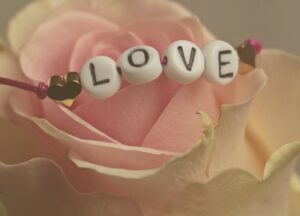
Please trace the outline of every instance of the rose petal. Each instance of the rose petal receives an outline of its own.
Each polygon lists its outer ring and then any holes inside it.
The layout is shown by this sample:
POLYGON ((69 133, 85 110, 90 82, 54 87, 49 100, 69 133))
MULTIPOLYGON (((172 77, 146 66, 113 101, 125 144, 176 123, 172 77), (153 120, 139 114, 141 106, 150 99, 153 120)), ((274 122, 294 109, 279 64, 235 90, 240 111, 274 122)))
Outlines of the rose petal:
MULTIPOLYGON (((70 165, 66 167, 74 171, 67 171, 71 179, 79 179, 87 184, 89 190, 98 190, 127 197, 135 197, 136 200, 140 200, 140 205, 145 215, 156 215, 163 210, 169 201, 170 203, 170 197, 175 198, 179 192, 185 189, 185 187, 191 183, 198 182, 204 183, 214 177, 208 168, 211 163, 212 150, 219 146, 218 143, 224 143, 223 147, 227 146, 233 141, 240 142, 239 135, 231 131, 237 131, 240 127, 244 127, 245 121, 228 121, 232 115, 240 116, 248 110, 254 95, 250 95, 248 99, 241 104, 223 106, 222 115, 215 135, 216 139, 207 145, 204 138, 202 143, 197 145, 184 155, 171 161, 165 166, 155 171, 157 172, 144 173, 144 175, 138 174, 143 178, 139 179, 133 179, 131 170, 123 171, 122 176, 117 177, 113 169, 110 173, 102 167, 95 164, 89 163, 85 160, 71 157, 78 167, 87 169, 85 170, 78 170, 70 165), (101 184, 97 181, 101 179, 101 184)), ((259 71, 252 76, 258 79, 257 83, 258 87, 254 93, 257 93, 265 83, 265 80, 260 80, 264 76, 259 71)), ((241 152, 245 157, 247 152, 241 152)), ((225 165, 228 163, 225 157, 225 165)), ((297 151, 289 149, 294 153, 297 151)), ((229 168, 236 168, 236 165, 229 168)), ((228 170, 228 167, 223 168, 228 170)), ((80 183, 75 183, 76 186, 80 183)))
POLYGON ((31 36, 36 28, 49 16, 51 12, 66 0, 45 0, 39 1, 31 2, 11 20, 9 25, 8 34, 8 38, 12 49, 17 55, 24 44, 31 36))
POLYGON ((35 159, 23 164, 8 166, 0 162, 0 183, 1 199, 5 206, 10 216, 24 215, 25 216, 37 216, 42 215, 46 216, 50 215, 63 216, 70 215, 79 216, 83 215, 86 216, 105 215, 116 216, 122 215, 127 216, 141 216, 141 213, 137 204, 130 199, 114 197, 99 193, 87 194, 81 194, 74 190, 67 180, 62 171, 58 166, 50 161, 43 159, 35 159))
POLYGON ((202 138, 202 126, 196 113, 200 110, 209 113, 216 123, 219 113, 218 105, 216 102, 213 87, 202 79, 198 79, 195 83, 181 87, 161 114, 145 138, 143 142, 142 146, 147 147, 180 153, 184 152, 194 144, 195 144, 202 138))
POLYGON ((143 38, 142 39, 144 43, 157 49, 158 50, 163 50, 167 48, 168 47, 165 47, 157 46, 159 40, 157 40, 157 34, 161 35, 162 34, 166 35, 168 39, 172 42, 178 40, 185 40, 196 41, 195 36, 191 30, 191 29, 180 23, 177 20, 173 19, 168 19, 154 18, 152 19, 148 19, 140 21, 137 21, 133 23, 123 27, 125 29, 134 32, 138 37, 143 38), (147 31, 145 31, 145 26, 147 26, 147 31))
POLYGON ((77 12, 69 12, 57 18, 44 23, 37 29, 31 39, 22 50, 21 55, 21 60, 22 68, 27 76, 33 80, 46 81, 53 75, 63 75, 68 71, 68 67, 73 47, 77 39, 83 34, 90 31, 94 31, 97 29, 103 29, 103 31, 111 31, 117 28, 115 25, 94 15, 77 12), (56 40, 58 36, 60 40, 56 40))
POLYGON ((279 216, 288 215, 288 210, 289 180, 291 176, 291 172, 294 159, 300 152, 300 143, 292 143, 286 145, 272 155, 266 166, 264 180, 258 180, 248 173, 241 170, 229 170, 222 174, 217 176, 207 184, 193 183, 187 186, 169 206, 164 216, 174 216, 185 215, 194 216, 204 214, 208 216, 216 216, 221 214, 225 216, 241 215, 246 216, 258 215, 271 216, 279 216))
POLYGON ((75 152, 84 159, 94 163, 112 168, 139 169, 150 169, 162 166, 168 160, 176 155, 170 152, 160 151, 147 148, 129 146, 118 143, 114 143, 97 140, 86 140, 67 133, 57 128, 44 118, 36 117, 32 113, 27 111, 25 101, 24 103, 21 99, 16 101, 14 97, 11 101, 11 115, 13 120, 24 127, 29 128, 45 141, 48 143, 52 151, 54 151, 55 158, 61 157, 65 152, 66 148, 68 148, 75 152), (139 160, 139 164, 135 162, 139 160))
POLYGON ((46 135, 39 129, 34 130, 31 128, 35 128, 33 123, 20 118, 15 112, 13 108, 12 109, 12 104, 17 104, 16 106, 24 113, 30 116, 34 116, 37 118, 44 118, 45 114, 40 100, 34 95, 30 93, 24 91, 20 91, 15 93, 9 98, 8 113, 11 121, 25 128, 30 130, 34 137, 38 140, 41 145, 37 145, 36 148, 38 155, 46 155, 52 158, 60 157, 67 149, 61 145, 59 145, 53 140, 47 139, 46 135), (46 146, 45 140, 49 141, 50 145, 46 146), (42 149, 39 147, 41 146, 45 147, 42 149))
POLYGON ((18 53, 20 49, 29 38, 37 27, 45 20, 54 18, 70 11, 82 11, 95 14, 101 14, 102 17, 108 20, 121 24, 125 21, 130 22, 146 17, 170 17, 179 18, 191 15, 187 10, 175 2, 161 1, 143 0, 143 2, 138 0, 125 0, 121 1, 115 0, 75 0, 71 1, 63 0, 45 0, 31 3, 16 16, 11 22, 9 30, 9 35, 10 43, 14 51, 18 53))
POLYGON ((123 176, 121 179, 107 175, 102 175, 100 171, 98 176, 91 171, 99 172, 101 169, 96 169, 96 165, 90 166, 85 163, 79 163, 75 160, 76 164, 87 170, 74 170, 69 174, 71 178, 79 174, 80 181, 88 184, 90 190, 98 190, 113 193, 127 197, 133 197, 138 200, 144 214, 147 215, 160 215, 163 210, 168 205, 166 215, 199 215, 206 213, 205 215, 214 216, 219 215, 220 211, 226 215, 260 215, 261 212, 268 216, 276 215, 281 216, 287 214, 289 179, 291 175, 293 161, 300 152, 300 142, 285 145, 275 152, 266 164, 264 169, 264 173, 262 177, 258 179, 244 170, 234 169, 235 166, 228 169, 223 173, 216 176, 209 176, 206 169, 209 164, 211 149, 219 142, 229 142, 237 139, 231 139, 235 134, 230 133, 230 131, 235 131, 239 124, 235 121, 228 122, 228 118, 232 116, 232 112, 243 112, 249 108, 249 100, 247 103, 233 106, 227 106, 223 107, 222 117, 216 131, 215 140, 207 145, 201 144, 196 146, 187 154, 172 161, 162 168, 153 173, 138 180, 129 179, 123 176), (235 205, 240 202, 243 205, 235 205), (101 183, 97 182, 97 179, 101 181, 101 183))
POLYGON ((178 85, 162 75, 161 78, 151 83, 145 84, 146 85, 131 86, 124 89, 119 92, 113 97, 106 100, 100 100, 96 99, 90 102, 84 104, 73 111, 77 115, 97 128, 122 143, 134 146, 140 146, 146 134, 153 125, 178 88, 178 85))
POLYGON ((116 58, 112 58, 116 61, 118 61, 118 58, 119 58, 121 53, 125 51, 125 50, 135 46, 142 45, 143 43, 141 39, 135 34, 132 32, 120 32, 119 34, 115 34, 115 35, 100 42, 94 47, 93 54, 96 55, 106 55, 107 52, 103 52, 103 46, 107 46, 107 48, 110 48, 110 52, 114 51, 115 52, 120 54, 116 58))
POLYGON ((291 186, 290 197, 289 214, 289 216, 298 216, 300 212, 300 204, 299 206, 300 200, 300 179, 298 175, 296 173, 292 178, 291 186))
POLYGON ((57 128, 58 128, 66 133, 70 134, 82 139, 91 140, 96 140, 114 143, 119 143, 117 141, 100 131, 87 122, 80 118, 68 109, 62 106, 57 104, 51 100, 47 99, 47 100, 43 101, 43 105, 45 114, 45 119, 46 119, 57 128))
POLYGON ((78 39, 73 49, 72 55, 69 66, 70 71, 80 71, 85 62, 90 58, 93 57, 93 51, 94 47, 97 42, 102 40, 105 38, 113 36, 117 32, 115 31, 111 31, 113 32, 107 31, 103 32, 103 31, 96 30, 85 34, 78 39))
POLYGON ((259 94, 254 103, 250 113, 247 136, 251 143, 253 145, 260 149, 267 158, 274 150, 278 148, 284 143, 300 140, 300 135, 299 131, 300 125, 300 117, 299 113, 300 107, 300 90, 299 86, 300 80, 300 60, 298 58, 286 53, 274 50, 270 50, 268 51, 264 51, 258 56, 257 61, 258 67, 262 67, 266 72, 270 80, 264 91, 259 94))
POLYGON ((254 72, 248 76, 240 76, 230 85, 222 87, 210 84, 202 79, 200 79, 192 84, 182 87, 172 99, 158 120, 147 135, 142 146, 176 152, 184 152, 192 145, 201 139, 202 133, 202 126, 197 117, 196 112, 201 110, 209 114, 216 125, 220 112, 219 107, 223 104, 241 103, 241 102, 254 95, 263 84, 264 77, 262 72, 254 72))
POLYGON ((211 41, 216 39, 217 37, 212 34, 201 22, 198 17, 192 16, 189 17, 183 18, 182 17, 181 21, 183 24, 187 26, 193 31, 196 38, 196 41, 199 46, 202 46, 211 41))
POLYGON ((10 164, 20 163, 36 156, 35 151, 36 147, 38 146, 38 142, 35 137, 26 130, 17 126, 12 124, 12 123, 5 120, 0 120, 1 141, 0 144, 0 161, 10 164))
POLYGON ((171 42, 169 36, 164 32, 157 32, 155 36, 154 34, 151 41, 152 46, 155 47, 162 57, 164 52, 166 48, 167 46, 168 48, 168 44, 169 46, 171 42))
MULTIPOLYGON (((211 161, 207 169, 208 175, 210 176, 214 176, 223 171, 230 168, 240 168, 247 171, 258 178, 262 176, 264 165, 266 161, 261 161, 260 154, 250 143, 245 142, 245 135, 248 113, 251 105, 248 101, 248 106, 243 110, 237 107, 236 111, 233 107, 231 110, 232 114, 228 114, 228 119, 222 121, 230 122, 231 121, 239 126, 228 132, 225 134, 218 135, 224 137, 218 142, 216 141, 211 153, 210 159, 211 161), (228 140, 227 136, 232 137, 228 140)), ((248 97, 252 97, 256 98, 256 95, 266 86, 267 78, 263 70, 257 69, 257 70, 243 77, 244 81, 236 82, 235 101, 238 103, 244 104, 248 97)), ((231 105, 225 105, 226 107, 231 105)))
POLYGON ((104 18, 113 22, 120 24, 121 26, 125 23, 133 22, 134 21, 144 19, 145 17, 150 18, 155 18, 160 17, 163 19, 168 17, 179 18, 190 16, 190 12, 176 2, 167 1, 147 0, 95 0, 73 0, 68 2, 62 7, 60 7, 58 14, 71 10, 84 11, 89 13, 100 14, 104 18))
POLYGON ((189 28, 193 33, 195 37, 195 42, 196 42, 198 46, 202 47, 207 41, 209 39, 205 38, 204 39, 203 29, 203 25, 200 21, 198 17, 194 16, 190 16, 192 17, 182 18, 181 21, 185 26, 189 27, 189 28))

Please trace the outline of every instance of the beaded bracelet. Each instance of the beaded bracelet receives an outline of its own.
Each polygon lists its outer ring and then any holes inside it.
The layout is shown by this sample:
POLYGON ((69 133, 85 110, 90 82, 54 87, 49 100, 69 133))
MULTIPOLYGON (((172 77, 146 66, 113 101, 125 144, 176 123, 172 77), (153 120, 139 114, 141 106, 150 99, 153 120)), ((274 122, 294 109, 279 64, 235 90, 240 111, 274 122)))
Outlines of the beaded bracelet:
POLYGON ((181 84, 189 84, 196 80, 202 75, 208 81, 215 84, 224 85, 228 84, 233 81, 237 74, 239 69, 240 61, 245 64, 255 67, 255 56, 261 51, 262 47, 260 42, 253 39, 249 39, 235 49, 229 43, 219 40, 212 41, 207 44, 201 49, 195 44, 189 41, 181 40, 171 43, 166 50, 162 58, 160 58, 158 51, 151 47, 144 45, 130 48, 121 55, 118 66, 114 60, 105 56, 100 56, 94 57, 87 61, 80 72, 70 72, 63 76, 53 76, 50 78, 49 85, 41 82, 36 86, 10 79, 0 77, 0 84, 16 87, 27 91, 34 92, 40 99, 44 99, 48 97, 67 106, 71 106, 76 97, 80 94, 83 88, 88 94, 100 99, 105 99, 111 97, 119 91, 122 81, 121 75, 131 84, 144 84, 153 81, 159 77, 164 70, 167 77, 181 84))

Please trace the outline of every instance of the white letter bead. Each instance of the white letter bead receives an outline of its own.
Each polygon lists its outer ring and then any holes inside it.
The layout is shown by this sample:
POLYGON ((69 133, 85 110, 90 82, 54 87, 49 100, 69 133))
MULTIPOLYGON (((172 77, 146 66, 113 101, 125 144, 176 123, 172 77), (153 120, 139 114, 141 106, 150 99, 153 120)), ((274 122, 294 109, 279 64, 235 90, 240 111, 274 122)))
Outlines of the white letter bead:
POLYGON ((135 84, 142 84, 150 82, 158 78, 161 74, 163 70, 161 65, 160 58, 158 51, 153 48, 149 46, 139 46, 128 49, 121 56, 119 63, 121 69, 125 79, 129 82, 135 84))
POLYGON ((232 47, 229 43, 219 40, 210 42, 202 48, 206 61, 206 68, 204 74, 204 78, 210 82, 217 84, 224 85, 228 84, 233 81, 236 76, 238 72, 239 64, 239 58, 237 53, 234 47, 232 47))
POLYGON ((105 99, 110 97, 117 93, 121 86, 121 78, 118 72, 116 62, 112 59, 108 57, 102 56, 91 58, 83 67, 80 75, 81 79, 81 83, 86 92, 91 95, 97 98, 101 99, 105 99))
POLYGON ((172 42, 166 50, 164 55, 166 59, 165 72, 169 78, 178 82, 182 84, 187 84, 192 82, 199 78, 202 74, 204 70, 205 62, 203 54, 201 50, 198 46, 191 42, 183 40, 172 42))

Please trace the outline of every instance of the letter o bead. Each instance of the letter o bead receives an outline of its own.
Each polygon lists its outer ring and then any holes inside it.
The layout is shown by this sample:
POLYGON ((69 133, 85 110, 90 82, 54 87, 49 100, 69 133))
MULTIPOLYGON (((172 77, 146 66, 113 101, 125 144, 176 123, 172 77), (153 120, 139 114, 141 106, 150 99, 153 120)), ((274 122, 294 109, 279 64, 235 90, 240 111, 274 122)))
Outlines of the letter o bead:
POLYGON ((206 80, 215 84, 224 85, 228 84, 234 80, 237 75, 239 67, 239 58, 237 53, 234 47, 232 47, 229 43, 219 40, 210 42, 204 46, 202 50, 206 60, 206 68, 203 75, 206 80))
POLYGON ((133 84, 142 84, 150 82, 158 78, 161 74, 163 70, 160 60, 159 52, 153 48, 149 46, 136 46, 125 51, 121 56, 119 63, 119 65, 122 71, 122 74, 127 81, 133 84))
POLYGON ((100 99, 105 99, 110 97, 117 93, 121 86, 121 78, 118 72, 116 62, 112 59, 108 57, 104 56, 99 56, 91 59, 84 65, 82 69, 80 74, 82 87, 88 94, 100 99))
POLYGON ((200 48, 195 44, 189 41, 181 40, 171 43, 166 50, 164 55, 166 59, 165 72, 167 76, 171 79, 176 81, 181 84, 187 84, 192 82, 199 78, 202 74, 205 66, 205 62, 203 54, 200 48))

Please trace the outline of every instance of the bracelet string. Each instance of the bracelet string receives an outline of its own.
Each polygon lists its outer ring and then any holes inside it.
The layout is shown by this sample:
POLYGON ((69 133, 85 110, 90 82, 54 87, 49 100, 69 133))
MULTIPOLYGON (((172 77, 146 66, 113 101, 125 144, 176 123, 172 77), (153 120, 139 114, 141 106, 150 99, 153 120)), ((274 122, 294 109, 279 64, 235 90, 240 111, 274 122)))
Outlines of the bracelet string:
MULTIPOLYGON (((36 85, 31 84, 3 77, 0 77, 0 85, 3 85, 17 88, 26 91, 31 92, 36 94, 38 98, 42 100, 48 97, 51 99, 58 101, 51 96, 52 86, 50 81, 50 86, 43 82, 40 82, 36 85)), ((246 64, 252 67, 255 67, 255 57, 262 49, 262 44, 258 40, 252 39, 248 39, 242 44, 236 48, 241 62, 246 64)), ((67 74, 67 78, 57 76, 53 76, 50 80, 56 77, 60 78, 62 82, 66 82, 67 83, 69 82, 74 85, 70 88, 77 88, 77 93, 81 91, 81 87, 80 80, 79 76, 77 72, 70 72, 67 74), (80 89, 79 86, 77 86, 80 85, 80 89)), ((168 60, 166 57, 162 57, 160 60, 161 65, 164 66, 168 64, 168 60)), ((117 72, 118 70, 119 75, 123 75, 120 67, 117 67, 117 72)), ((73 100, 76 98, 67 98, 73 100)), ((62 104, 65 104, 62 100, 62 104)))

